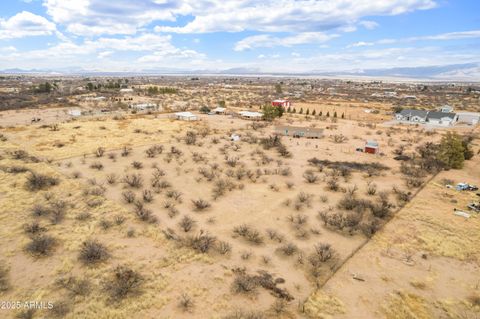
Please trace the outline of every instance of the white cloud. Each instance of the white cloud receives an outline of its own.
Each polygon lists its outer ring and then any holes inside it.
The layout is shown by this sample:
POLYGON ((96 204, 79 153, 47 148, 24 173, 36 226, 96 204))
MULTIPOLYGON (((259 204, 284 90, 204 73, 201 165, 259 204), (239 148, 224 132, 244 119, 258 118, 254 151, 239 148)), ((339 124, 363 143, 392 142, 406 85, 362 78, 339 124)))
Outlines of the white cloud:
POLYGON ((373 21, 363 20, 365 21, 360 21, 358 24, 369 30, 372 30, 378 27, 380 25, 377 22, 373 21))
POLYGON ((289 47, 297 45, 305 44, 309 44, 322 43, 339 36, 335 34, 326 34, 322 32, 305 32, 294 35, 281 38, 280 37, 276 37, 266 34, 251 36, 241 40, 235 44, 234 51, 240 51, 262 47, 269 47, 280 46, 289 47))
MULTIPOLYGON (((256 1, 252 0, 234 1, 212 0, 184 0, 187 12, 194 16, 194 20, 184 26, 174 27, 157 26, 155 30, 159 32, 199 33, 223 31, 236 32, 247 30, 254 30, 264 32, 308 32, 331 29, 346 26, 353 28, 354 23, 364 16, 385 15, 394 15, 416 10, 429 9, 435 6, 434 0, 345 0, 341 1, 335 0, 274 0, 256 1)), ((372 22, 363 24, 373 28, 372 22)))
POLYGON ((49 21, 45 18, 27 11, 23 11, 13 16, 6 20, 4 19, 0 19, 0 39, 9 39, 26 37, 33 36, 41 36, 54 34, 56 32, 56 28, 55 24, 49 21))
POLYGON ((154 21, 171 21, 175 20, 175 15, 187 13, 185 3, 172 0, 117 0, 113 1, 97 0, 44 0, 44 5, 47 9, 47 13, 52 17, 53 21, 66 25, 66 30, 76 35, 89 36, 95 36, 105 34, 111 35, 116 34, 134 34, 141 28, 154 21))

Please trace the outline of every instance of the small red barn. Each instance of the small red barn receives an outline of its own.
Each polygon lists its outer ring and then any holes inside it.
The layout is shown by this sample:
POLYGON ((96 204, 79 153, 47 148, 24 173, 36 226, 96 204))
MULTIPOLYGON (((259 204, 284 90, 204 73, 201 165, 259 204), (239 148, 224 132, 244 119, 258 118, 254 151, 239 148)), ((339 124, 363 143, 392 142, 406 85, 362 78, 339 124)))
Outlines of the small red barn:
POLYGON ((278 99, 273 101, 272 102, 272 106, 281 107, 287 108, 291 106, 291 104, 289 100, 283 99, 278 99))
POLYGON ((377 154, 379 150, 379 147, 378 142, 371 140, 370 140, 365 143, 364 152, 367 153, 373 154, 377 154))

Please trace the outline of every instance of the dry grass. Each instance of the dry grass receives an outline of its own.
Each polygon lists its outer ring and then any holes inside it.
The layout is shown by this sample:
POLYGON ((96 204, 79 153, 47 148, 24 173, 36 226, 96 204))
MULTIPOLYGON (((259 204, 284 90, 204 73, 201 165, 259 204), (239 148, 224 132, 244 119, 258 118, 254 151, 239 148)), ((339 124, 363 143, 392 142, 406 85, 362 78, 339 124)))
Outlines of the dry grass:
POLYGON ((303 305, 303 311, 309 318, 313 318, 326 319, 336 315, 345 314, 345 309, 344 304, 337 298, 333 296, 325 294, 324 292, 318 290, 310 296, 303 305))
POLYGON ((391 294, 385 302, 382 308, 386 319, 427 319, 434 318, 428 308, 428 304, 425 299, 417 295, 409 293, 401 292, 400 291, 393 294, 391 294))

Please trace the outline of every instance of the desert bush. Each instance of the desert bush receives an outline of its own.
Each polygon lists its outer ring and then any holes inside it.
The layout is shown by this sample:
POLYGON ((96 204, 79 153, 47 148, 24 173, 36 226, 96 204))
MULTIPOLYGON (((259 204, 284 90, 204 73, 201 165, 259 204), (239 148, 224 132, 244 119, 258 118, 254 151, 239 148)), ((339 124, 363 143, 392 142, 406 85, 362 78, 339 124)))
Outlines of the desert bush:
POLYGON ((91 218, 91 214, 87 212, 81 212, 83 213, 79 213, 76 217, 77 220, 79 221, 83 221, 87 220, 91 218))
POLYGON ((28 252, 36 257, 42 257, 47 256, 53 252, 56 242, 56 240, 52 236, 41 234, 31 238, 31 241, 27 244, 25 248, 27 252, 28 252))
POLYGON ((380 228, 380 224, 378 220, 374 218, 373 219, 363 222, 359 225, 360 230, 362 231, 364 235, 368 237, 372 237, 379 229, 380 228))
POLYGON ((293 224, 299 226, 303 225, 307 223, 308 217, 309 216, 301 214, 297 214, 295 215, 291 215, 287 217, 288 221, 293 224))
POLYGON ((18 319, 33 319, 35 315, 36 311, 36 309, 34 308, 28 308, 30 309, 23 310, 16 314, 15 318, 18 319))
POLYGON ((197 137, 197 133, 193 131, 187 131, 185 136, 184 139, 185 143, 188 145, 194 145, 196 143, 197 137))
POLYGON ((4 292, 10 289, 9 276, 9 270, 6 265, 2 262, 0 262, 0 292, 4 292))
POLYGON ((132 203, 134 202, 136 197, 134 192, 130 191, 132 190, 129 190, 122 192, 122 196, 126 203, 132 203))
POLYGON ((102 147, 98 147, 95 151, 95 156, 98 157, 98 158, 103 157, 103 156, 105 152, 105 148, 102 147))
POLYGON ((277 231, 273 229, 267 229, 266 232, 268 237, 272 240, 276 241, 280 243, 284 241, 284 236, 277 231))
POLYGON ((127 184, 129 186, 133 188, 140 188, 143 184, 143 179, 141 175, 139 174, 126 174, 123 179, 123 182, 127 184))
POLYGON ((31 171, 29 176, 27 178, 26 184, 26 188, 30 191, 36 191, 50 188, 51 187, 59 184, 59 180, 58 178, 42 174, 36 173, 31 171))
POLYGON ((67 301, 63 300, 61 301, 57 301, 53 303, 53 307, 49 310, 49 314, 55 318, 62 318, 66 316, 71 310, 71 303, 67 301))
POLYGON ((242 225, 234 227, 233 232, 234 234, 244 238, 249 242, 258 245, 263 243, 264 241, 263 236, 256 230, 245 224, 242 225))
POLYGON ((66 277, 60 277, 55 281, 55 285, 68 291, 69 291, 72 297, 79 296, 87 296, 91 291, 91 285, 88 279, 79 279, 73 276, 66 277))
POLYGON ((321 265, 335 257, 336 253, 336 252, 330 244, 326 243, 321 243, 314 246, 314 252, 310 255, 308 259, 311 265, 317 268, 321 266, 321 265))
POLYGON ((111 185, 115 184, 117 182, 118 178, 116 174, 114 173, 110 173, 112 174, 107 174, 106 179, 107 183, 111 185))
POLYGON ((209 250, 214 247, 217 240, 216 237, 209 235, 208 232, 201 230, 200 233, 194 236, 188 236, 185 240, 185 245, 201 253, 208 253, 209 250))
POLYGON ((153 195, 151 191, 146 189, 142 191, 142 197, 144 202, 149 203, 153 201, 153 195))
POLYGON ((143 163, 138 161, 133 161, 131 164, 131 166, 135 169, 142 169, 143 167, 143 163))
POLYGON ((141 287, 144 280, 142 276, 137 272, 126 266, 117 266, 114 270, 112 276, 108 280, 104 281, 103 285, 104 289, 108 294, 111 300, 115 302, 118 302, 122 300, 131 295, 135 295, 141 292, 141 287))
POLYGON ((210 207, 211 205, 210 203, 202 199, 197 199, 199 200, 192 200, 193 206, 194 204, 194 209, 197 211, 202 211, 210 207))
POLYGON ((98 224, 102 229, 106 231, 107 230, 111 228, 112 226, 112 222, 104 218, 102 218, 98 223, 98 224))
POLYGON ((195 226, 196 222, 195 220, 194 220, 190 217, 185 215, 181 220, 179 224, 180 228, 185 232, 188 232, 195 226))
POLYGON ((179 299, 178 306, 182 311, 186 312, 190 312, 194 306, 194 303, 191 297, 186 293, 182 293, 179 299))
POLYGON ((227 242, 223 241, 219 241, 217 246, 217 250, 220 254, 225 255, 231 252, 232 248, 231 244, 227 242))
POLYGON ((49 215, 51 211, 50 208, 45 206, 41 204, 35 204, 32 209, 32 215, 36 217, 40 217, 49 215))
POLYGON ((312 170, 308 170, 304 172, 303 176, 307 183, 316 183, 318 179, 318 177, 312 170))
POLYGON ((126 157, 130 155, 131 151, 131 149, 126 146, 125 145, 122 149, 121 154, 122 157, 126 157))
POLYGON ((377 185, 373 183, 368 183, 366 192, 368 196, 369 195, 372 196, 376 194, 377 190, 377 185))
POLYGON ((283 255, 287 256, 291 256, 297 252, 298 252, 298 248, 295 244, 291 243, 286 243, 278 248, 278 251, 282 253, 283 255))
POLYGON ((102 244, 98 241, 94 239, 90 239, 83 242, 81 246, 78 258, 84 265, 91 265, 99 263, 104 261, 108 259, 110 255, 107 248, 102 244))
POLYGON ((182 201, 182 193, 174 190, 170 190, 166 193, 166 197, 168 198, 172 198, 177 201, 180 202, 182 201))
POLYGON ((234 279, 233 283, 232 284, 232 291, 237 294, 250 294, 256 291, 257 287, 259 286, 258 281, 254 277, 243 274, 237 274, 234 279))
POLYGON ((24 227, 24 232, 30 236, 40 234, 38 233, 45 232, 46 230, 46 228, 41 226, 37 221, 33 221, 33 222, 25 224, 24 223, 23 229, 24 227))
POLYGON ((164 148, 162 145, 155 145, 150 147, 145 151, 147 156, 147 157, 152 158, 156 157, 157 155, 162 153, 164 148))
POLYGON ((236 167, 237 163, 238 165, 239 159, 238 157, 229 157, 227 158, 226 159, 226 164, 230 166, 231 167, 236 167))
POLYGON ((99 170, 103 170, 104 166, 101 162, 95 161, 96 162, 92 162, 89 167, 93 169, 99 170))
POLYGON ((327 182, 327 188, 330 190, 335 192, 339 190, 338 178, 335 177, 331 177, 327 182))
POLYGON ((152 211, 144 207, 143 204, 137 201, 135 204, 136 208, 135 209, 135 213, 137 217, 138 218, 142 221, 150 223, 156 223, 158 221, 157 217, 153 215, 152 211))
POLYGON ((122 225, 125 221, 127 219, 123 216, 118 214, 116 215, 115 215, 113 219, 115 224, 118 226, 122 225))
POLYGON ((234 190, 235 186, 230 180, 226 179, 220 179, 215 182, 212 192, 213 192, 213 199, 217 199, 224 195, 227 191, 234 190))
POLYGON ((333 134, 335 135, 330 135, 330 140, 335 143, 343 143, 347 141, 348 139, 347 137, 342 134, 333 134))

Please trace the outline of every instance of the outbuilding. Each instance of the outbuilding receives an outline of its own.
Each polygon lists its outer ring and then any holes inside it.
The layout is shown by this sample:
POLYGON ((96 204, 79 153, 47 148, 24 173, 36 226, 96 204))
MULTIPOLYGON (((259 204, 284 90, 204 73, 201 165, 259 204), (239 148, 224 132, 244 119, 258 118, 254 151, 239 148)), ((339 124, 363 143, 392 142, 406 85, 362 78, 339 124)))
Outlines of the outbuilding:
POLYGON ((277 99, 272 101, 272 106, 280 107, 284 107, 285 108, 292 106, 291 105, 290 101, 285 99, 277 99))
POLYGON ((68 111, 68 115, 75 117, 77 117, 81 116, 81 110, 79 109, 71 109, 68 111))
POLYGON ((240 111, 239 113, 238 111, 238 115, 243 118, 246 119, 258 120, 262 119, 263 115, 262 113, 258 112, 244 111, 240 111))
POLYGON ((365 144, 364 151, 366 153, 373 154, 377 154, 379 151, 379 146, 378 142, 371 140, 367 140, 365 144))
POLYGON ((197 121, 198 119, 198 117, 194 114, 190 112, 178 112, 174 114, 174 115, 177 120, 192 121, 197 121))
POLYGON ((479 124, 480 122, 480 113, 472 112, 458 112, 457 115, 457 122, 461 124, 465 124, 474 126, 479 124))
POLYGON ((278 135, 287 136, 291 136, 295 138, 305 137, 306 138, 314 138, 318 139, 323 137, 323 129, 309 127, 287 126, 276 126, 275 129, 275 134, 278 135))
POLYGON ((211 109, 211 113, 218 114, 225 114, 226 112, 226 108, 220 107, 218 107, 216 108, 212 110, 211 109))

